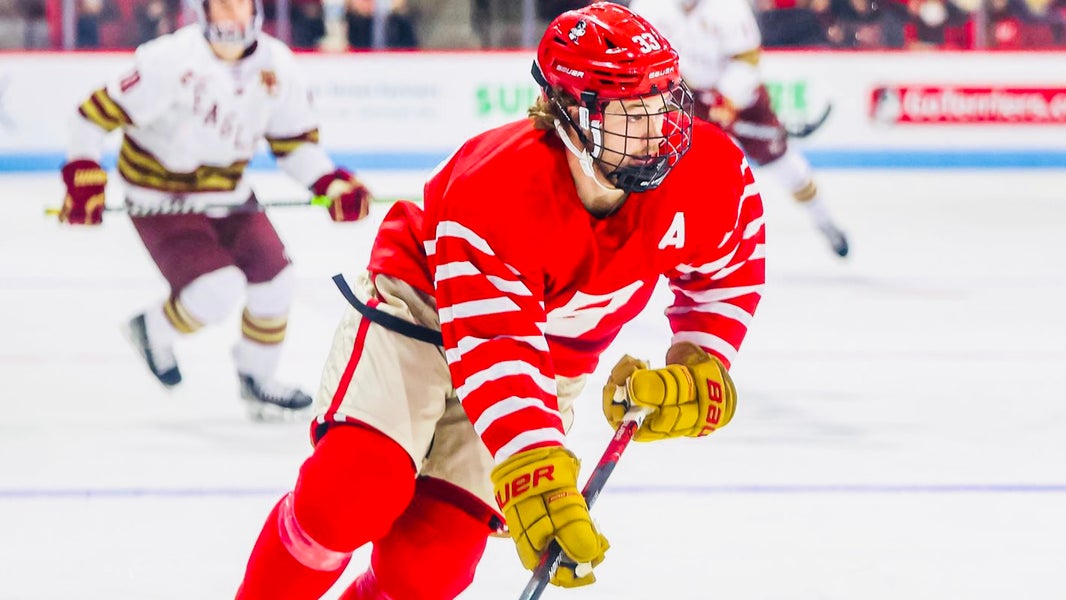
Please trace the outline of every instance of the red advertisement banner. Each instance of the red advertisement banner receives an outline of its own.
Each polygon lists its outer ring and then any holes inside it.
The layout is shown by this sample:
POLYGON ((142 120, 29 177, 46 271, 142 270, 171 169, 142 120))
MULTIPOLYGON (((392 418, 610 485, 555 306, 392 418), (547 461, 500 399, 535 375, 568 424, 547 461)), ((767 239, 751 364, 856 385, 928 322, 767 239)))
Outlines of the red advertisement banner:
POLYGON ((870 119, 885 124, 970 124, 993 123, 1016 124, 1066 124, 1066 87, 1025 87, 894 85, 875 88, 870 95, 870 119))

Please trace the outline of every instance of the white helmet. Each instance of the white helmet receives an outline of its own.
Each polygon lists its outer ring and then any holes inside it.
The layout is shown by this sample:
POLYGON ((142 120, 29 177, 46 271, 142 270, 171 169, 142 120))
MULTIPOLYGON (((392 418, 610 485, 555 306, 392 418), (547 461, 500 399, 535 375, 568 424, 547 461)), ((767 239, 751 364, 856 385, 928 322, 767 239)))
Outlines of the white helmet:
POLYGON ((216 23, 210 22, 207 13, 207 0, 187 0, 189 4, 196 14, 197 19, 206 38, 211 43, 239 45, 244 48, 250 47, 257 39, 262 29, 263 17, 263 9, 262 0, 253 0, 253 15, 249 22, 242 24, 230 22, 216 23))

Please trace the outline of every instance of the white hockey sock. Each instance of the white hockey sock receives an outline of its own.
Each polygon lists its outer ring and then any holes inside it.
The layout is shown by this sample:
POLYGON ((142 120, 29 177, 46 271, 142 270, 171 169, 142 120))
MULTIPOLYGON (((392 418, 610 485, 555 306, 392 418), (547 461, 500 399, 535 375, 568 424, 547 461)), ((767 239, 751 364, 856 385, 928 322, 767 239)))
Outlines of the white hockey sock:
POLYGON ((781 157, 760 167, 760 170, 775 180, 786 190, 795 195, 803 190, 812 182, 812 170, 810 164, 802 154, 790 146, 781 157))
POLYGON ((817 193, 813 197, 801 203, 817 226, 824 228, 833 224, 832 217, 830 216, 825 204, 817 193))
POLYGON ((242 336, 234 348, 233 353, 236 368, 238 373, 251 376, 256 379, 266 381, 273 379, 278 367, 280 360, 282 348, 282 344, 260 344, 242 336))
POLYGON ((291 266, 286 266, 273 279, 262 283, 249 284, 247 288, 246 307, 249 313, 257 317, 270 317, 286 315, 291 305, 295 285, 294 274, 291 266))
POLYGON ((181 306, 188 312, 189 316, 201 325, 208 325, 218 323, 231 313, 242 297, 246 283, 244 275, 237 266, 227 266, 197 277, 180 292, 179 298, 181 306))
POLYGON ((157 303, 144 311, 146 334, 149 346, 158 367, 165 369, 174 366, 175 362, 172 350, 173 343, 180 334, 164 313, 163 303, 157 303))
POLYGON ((816 225, 821 228, 833 227, 833 220, 823 199, 813 179, 813 173, 809 163, 801 153, 790 147, 780 158, 764 166, 765 171, 791 193, 794 199, 804 207, 816 225))
POLYGON ((242 337, 234 349, 234 358, 238 372, 265 381, 271 380, 274 376, 280 361, 282 345, 288 310, 292 300, 294 281, 293 269, 287 266, 275 276, 271 281, 247 285, 246 309, 242 321, 242 337))

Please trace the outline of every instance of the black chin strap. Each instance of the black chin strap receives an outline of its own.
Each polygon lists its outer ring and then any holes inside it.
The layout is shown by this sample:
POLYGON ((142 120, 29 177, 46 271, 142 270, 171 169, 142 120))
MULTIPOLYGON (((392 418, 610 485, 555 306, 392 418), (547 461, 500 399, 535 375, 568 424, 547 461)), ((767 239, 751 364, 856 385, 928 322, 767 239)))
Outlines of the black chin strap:
POLYGON ((657 156, 652 163, 638 167, 619 167, 606 176, 618 188, 628 192, 641 192, 656 188, 663 176, 663 169, 669 158, 665 156, 657 156))
MULTIPOLYGON (((557 95, 548 83, 535 59, 532 64, 531 73, 534 79, 541 88, 544 93, 547 100, 557 108, 557 112, 562 115, 567 125, 577 134, 582 145, 587 153, 589 145, 589 140, 579 125, 573 121, 568 110, 562 104, 557 95)), ((582 92, 582 96, 581 100, 584 104, 586 109, 590 109, 595 107, 597 95, 592 92, 582 92)))
POLYGON ((240 61, 252 55, 256 50, 258 46, 258 40, 252 42, 244 51, 240 57, 240 61))

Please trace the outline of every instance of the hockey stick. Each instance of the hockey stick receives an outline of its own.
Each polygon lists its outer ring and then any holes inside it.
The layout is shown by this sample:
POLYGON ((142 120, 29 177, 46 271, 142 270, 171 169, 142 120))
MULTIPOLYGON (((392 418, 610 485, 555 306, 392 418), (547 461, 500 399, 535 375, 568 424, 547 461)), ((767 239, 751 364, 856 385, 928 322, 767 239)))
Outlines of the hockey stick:
MULTIPOLYGON (((151 209, 139 209, 124 205, 104 206, 104 212, 120 212, 135 216, 175 215, 204 213, 210 211, 223 211, 234 214, 258 212, 271 208, 287 207, 320 206, 328 207, 332 205, 332 199, 326 196, 314 196, 306 200, 282 201, 247 203, 234 205, 220 204, 211 204, 198 206, 194 205, 170 204, 151 209)), ((60 215, 61 209, 56 207, 45 207, 45 215, 51 217, 60 215)))
POLYGON ((805 138, 821 127, 828 118, 833 106, 828 104, 822 114, 817 118, 800 126, 785 124, 779 126, 767 125, 746 121, 736 121, 731 125, 732 133, 737 136, 768 142, 772 142, 781 138, 781 128, 789 138, 805 138))
MULTIPOLYGON (((626 414, 585 485, 582 493, 590 510, 626 448, 648 413, 648 409, 633 407, 626 414)), ((530 580, 520 596, 520 600, 537 600, 542 594, 562 559, 562 550, 558 543, 552 542, 547 550, 543 555, 530 580)))
POLYGON ((828 118, 832 110, 832 104, 827 104, 823 112, 818 118, 806 123, 800 127, 794 127, 784 126, 789 137, 798 138, 804 138, 810 135, 824 124, 828 118))

